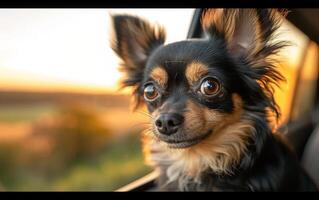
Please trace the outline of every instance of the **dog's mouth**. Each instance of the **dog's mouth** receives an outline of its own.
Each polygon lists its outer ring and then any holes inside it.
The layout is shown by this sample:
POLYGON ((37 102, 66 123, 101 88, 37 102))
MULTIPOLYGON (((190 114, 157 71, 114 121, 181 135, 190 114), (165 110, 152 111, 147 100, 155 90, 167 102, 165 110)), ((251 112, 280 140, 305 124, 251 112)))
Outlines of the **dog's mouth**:
POLYGON ((212 130, 210 130, 203 135, 201 135, 201 136, 186 140, 166 140, 160 139, 163 141, 167 144, 169 148, 173 148, 177 149, 186 148, 193 146, 199 143, 209 136, 212 132, 212 130))

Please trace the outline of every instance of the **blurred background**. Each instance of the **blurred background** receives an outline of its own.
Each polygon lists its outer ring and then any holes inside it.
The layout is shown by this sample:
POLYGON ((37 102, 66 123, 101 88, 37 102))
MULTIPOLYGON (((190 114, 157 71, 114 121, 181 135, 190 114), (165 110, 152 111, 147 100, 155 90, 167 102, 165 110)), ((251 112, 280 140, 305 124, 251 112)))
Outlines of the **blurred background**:
POLYGON ((148 118, 140 112, 132 113, 130 109, 130 90, 119 90, 118 83, 121 76, 117 69, 119 60, 110 48, 110 14, 123 13, 138 15, 166 27, 168 41, 175 41, 185 39, 193 15, 194 9, 154 9, 117 9, 113 10, 103 9, 0 9, 0 189, 11 190, 114 190, 152 171, 144 165, 140 141, 140 133, 145 127, 148 118))
MULTIPOLYGON (((121 76, 117 69, 119 60, 110 48, 109 42, 110 32, 110 14, 121 13, 133 14, 164 26, 167 32, 167 43, 186 39, 195 9, 0 9, 0 190, 14 191, 18 190, 67 191, 81 190, 104 191, 117 189, 153 171, 144 164, 141 148, 140 137, 141 131, 147 126, 148 118, 142 112, 130 112, 130 89, 119 90, 118 83, 121 76)), ((294 42, 282 55, 282 63, 279 68, 288 81, 274 92, 283 114, 278 125, 285 124, 287 120, 307 113, 312 108, 316 86, 318 59, 318 45, 287 21, 280 27, 283 32, 279 37, 294 42), (304 90, 298 90, 306 101, 294 98, 297 77, 304 90), (290 107, 303 103, 291 112, 290 107)))

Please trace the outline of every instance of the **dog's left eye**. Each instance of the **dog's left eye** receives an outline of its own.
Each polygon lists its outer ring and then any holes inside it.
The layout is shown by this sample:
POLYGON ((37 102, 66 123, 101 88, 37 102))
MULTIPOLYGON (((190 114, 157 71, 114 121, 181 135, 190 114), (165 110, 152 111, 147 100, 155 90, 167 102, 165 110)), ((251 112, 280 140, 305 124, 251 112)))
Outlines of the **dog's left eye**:
POLYGON ((212 77, 206 77, 202 82, 200 88, 200 92, 204 95, 209 96, 213 96, 217 94, 220 90, 221 88, 220 84, 218 80, 212 77))

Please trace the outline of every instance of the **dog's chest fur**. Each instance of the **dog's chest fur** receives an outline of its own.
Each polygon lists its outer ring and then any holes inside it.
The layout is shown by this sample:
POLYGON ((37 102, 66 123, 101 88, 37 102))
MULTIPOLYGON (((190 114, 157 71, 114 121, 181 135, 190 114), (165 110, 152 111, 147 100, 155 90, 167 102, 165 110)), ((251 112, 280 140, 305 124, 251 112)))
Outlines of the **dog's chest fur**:
MULTIPOLYGON (((194 165, 189 164, 193 162, 185 162, 185 158, 183 158, 178 154, 170 152, 167 148, 164 148, 162 143, 156 140, 145 137, 143 142, 146 155, 146 162, 152 166, 161 174, 157 180, 157 190, 164 191, 316 191, 316 187, 298 164, 295 159, 284 145, 274 137, 269 135, 264 141, 264 145, 257 157, 255 150, 249 149, 241 156, 240 162, 235 162, 236 168, 232 173, 217 173, 208 165, 203 164, 205 160, 200 159, 193 163, 194 165), (202 164, 197 162, 202 160, 202 164)), ((256 135, 262 135, 257 130, 256 135)), ((219 157, 213 157, 216 159, 219 157)))
POLYGON ((164 168, 160 176, 157 181, 158 188, 157 189, 161 191, 218 191, 251 191, 248 184, 241 184, 242 180, 239 178, 232 180, 228 178, 226 179, 222 176, 217 175, 213 172, 209 170, 202 172, 199 177, 195 180, 194 178, 182 175, 175 180, 169 181, 170 179, 165 172, 166 169, 164 168))
POLYGON ((204 141, 195 148, 187 149, 170 149, 162 142, 149 135, 145 135, 143 139, 146 162, 154 167, 159 171, 161 175, 158 184, 161 190, 184 191, 218 191, 220 186, 225 190, 225 181, 232 187, 231 185, 235 185, 239 186, 242 184, 235 184, 241 179, 231 180, 229 178, 232 173, 232 166, 239 164, 242 156, 245 152, 247 147, 247 142, 252 135, 254 135, 255 130, 250 121, 243 120, 226 128, 218 134, 212 136, 204 141), (223 176, 219 176, 218 174, 227 174, 227 179, 223 176))

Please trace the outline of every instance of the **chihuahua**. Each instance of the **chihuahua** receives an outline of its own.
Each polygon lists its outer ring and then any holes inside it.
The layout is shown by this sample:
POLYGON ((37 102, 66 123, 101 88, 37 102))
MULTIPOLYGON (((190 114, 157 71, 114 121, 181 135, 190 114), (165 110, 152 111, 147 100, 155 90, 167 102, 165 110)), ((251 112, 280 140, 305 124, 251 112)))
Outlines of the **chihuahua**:
POLYGON ((274 99, 274 89, 284 78, 276 68, 278 62, 275 55, 289 43, 285 41, 274 41, 275 34, 287 12, 274 9, 205 9, 201 18, 201 26, 207 37, 198 39, 190 39, 165 45, 165 32, 162 26, 152 24, 136 16, 124 15, 112 15, 114 34, 112 40, 112 48, 122 60, 120 68, 125 76, 122 82, 124 87, 132 87, 135 100, 135 108, 142 104, 146 105, 151 121, 151 130, 144 134, 143 140, 146 159, 160 174, 156 182, 158 191, 308 191, 315 190, 315 186, 299 164, 298 160, 285 143, 271 127, 270 122, 271 117, 279 119, 280 111, 274 99))

